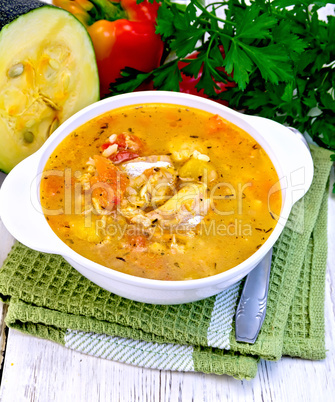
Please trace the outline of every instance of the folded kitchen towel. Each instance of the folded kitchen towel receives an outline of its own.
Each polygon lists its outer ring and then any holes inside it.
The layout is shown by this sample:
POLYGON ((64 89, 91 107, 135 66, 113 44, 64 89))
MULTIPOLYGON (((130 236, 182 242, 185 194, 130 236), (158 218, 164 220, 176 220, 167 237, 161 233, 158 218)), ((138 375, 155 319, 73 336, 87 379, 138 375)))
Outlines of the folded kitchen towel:
POLYGON ((327 251, 327 185, 331 164, 328 151, 312 146, 315 171, 313 183, 306 196, 294 206, 286 226, 274 248, 266 317, 256 343, 251 345, 235 341, 234 316, 242 284, 237 284, 215 296, 197 302, 180 305, 151 305, 132 301, 112 294, 94 284, 80 274, 60 256, 41 253, 30 249, 19 243, 15 244, 0 271, 0 298, 9 305, 6 321, 8 326, 29 334, 55 341, 69 348, 88 354, 144 367, 169 370, 192 371, 231 375, 240 379, 251 379, 256 375, 258 359, 278 360, 284 355, 297 356, 308 359, 325 359, 324 330, 324 294, 327 251))

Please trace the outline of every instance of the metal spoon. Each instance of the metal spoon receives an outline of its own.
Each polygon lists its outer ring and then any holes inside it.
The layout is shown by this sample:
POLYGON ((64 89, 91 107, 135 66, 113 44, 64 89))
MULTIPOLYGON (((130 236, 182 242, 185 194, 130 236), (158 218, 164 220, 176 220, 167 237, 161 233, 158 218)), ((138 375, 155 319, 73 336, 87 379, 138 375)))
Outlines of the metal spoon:
POLYGON ((236 312, 235 321, 235 335, 237 341, 251 343, 253 344, 256 340, 264 320, 266 311, 267 297, 271 264, 272 252, 272 247, 270 250, 257 266, 248 274, 236 312))

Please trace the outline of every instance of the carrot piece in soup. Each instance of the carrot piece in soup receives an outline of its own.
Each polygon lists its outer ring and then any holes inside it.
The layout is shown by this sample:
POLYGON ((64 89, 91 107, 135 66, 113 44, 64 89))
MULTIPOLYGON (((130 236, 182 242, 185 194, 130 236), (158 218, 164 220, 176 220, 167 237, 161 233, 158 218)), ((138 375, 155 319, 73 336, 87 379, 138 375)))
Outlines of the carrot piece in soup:
POLYGON ((112 209, 120 203, 129 181, 125 173, 121 172, 109 159, 97 155, 93 157, 97 171, 97 175, 91 178, 92 193, 92 197, 98 200, 101 207, 107 209, 112 209))
POLYGON ((55 196, 56 195, 64 192, 65 180, 63 175, 51 175, 51 174, 44 177, 45 182, 44 191, 51 196, 55 196))
POLYGON ((216 114, 216 115, 211 116, 208 121, 208 132, 209 134, 214 133, 224 128, 227 124, 223 118, 216 114))
POLYGON ((125 133, 118 135, 118 136, 115 142, 118 146, 120 150, 129 150, 137 152, 141 150, 142 150, 144 144, 143 143, 140 138, 132 134, 124 134, 125 133))
POLYGON ((128 236, 128 244, 137 251, 141 251, 146 250, 147 246, 147 239, 145 236, 139 235, 137 235, 132 236, 128 236))

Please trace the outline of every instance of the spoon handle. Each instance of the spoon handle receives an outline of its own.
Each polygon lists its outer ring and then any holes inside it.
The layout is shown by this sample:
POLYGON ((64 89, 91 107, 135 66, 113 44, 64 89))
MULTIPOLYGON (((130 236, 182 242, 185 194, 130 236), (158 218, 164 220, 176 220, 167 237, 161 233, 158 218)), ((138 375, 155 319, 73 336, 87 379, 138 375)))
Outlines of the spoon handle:
POLYGON ((272 248, 254 269, 248 274, 236 312, 235 321, 235 326, 236 340, 253 344, 256 340, 264 320, 266 309, 270 273, 272 253, 272 248))

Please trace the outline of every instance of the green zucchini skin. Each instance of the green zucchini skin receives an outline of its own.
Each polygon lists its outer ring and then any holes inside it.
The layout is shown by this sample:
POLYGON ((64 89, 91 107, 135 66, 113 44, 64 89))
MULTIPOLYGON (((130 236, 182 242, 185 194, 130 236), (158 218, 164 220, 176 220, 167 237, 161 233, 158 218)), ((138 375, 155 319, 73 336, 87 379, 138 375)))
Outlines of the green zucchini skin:
POLYGON ((0 30, 5 26, 20 16, 25 14, 34 9, 45 6, 51 6, 38 0, 0 0, 0 30))
POLYGON ((39 149, 56 128, 74 113, 99 100, 99 78, 94 50, 90 36, 82 23, 66 10, 37 0, 0 0, 0 171, 7 173, 19 162, 39 149), (29 133, 31 140, 26 140, 25 133, 29 133), (15 68, 19 66, 18 75, 15 68))

